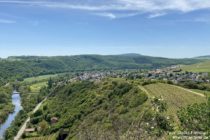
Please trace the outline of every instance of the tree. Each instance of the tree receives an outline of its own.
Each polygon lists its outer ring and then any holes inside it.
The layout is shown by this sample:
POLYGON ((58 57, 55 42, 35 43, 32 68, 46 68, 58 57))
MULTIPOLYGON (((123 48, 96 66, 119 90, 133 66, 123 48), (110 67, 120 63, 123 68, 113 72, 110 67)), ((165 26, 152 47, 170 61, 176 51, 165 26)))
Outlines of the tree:
POLYGON ((50 78, 48 81, 48 87, 49 89, 52 88, 53 82, 54 81, 50 78))

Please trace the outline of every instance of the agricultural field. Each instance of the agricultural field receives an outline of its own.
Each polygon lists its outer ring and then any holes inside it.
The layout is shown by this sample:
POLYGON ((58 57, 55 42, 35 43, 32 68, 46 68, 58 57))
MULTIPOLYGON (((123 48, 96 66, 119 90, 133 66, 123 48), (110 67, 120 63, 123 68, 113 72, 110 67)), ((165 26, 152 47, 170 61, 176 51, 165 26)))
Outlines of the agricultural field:
POLYGON ((32 77, 24 79, 24 82, 27 83, 37 82, 41 81, 45 81, 51 78, 57 77, 59 74, 53 74, 51 75, 46 75, 34 77, 32 77))
POLYGON ((209 60, 204 62, 203 62, 191 65, 186 65, 181 68, 185 71, 194 72, 209 72, 210 74, 210 61, 209 60))
POLYGON ((151 96, 162 97, 166 102, 168 106, 168 114, 171 115, 176 115, 177 111, 182 107, 186 107, 188 105, 196 103, 202 103, 206 101, 205 97, 203 96, 198 95, 188 91, 181 88, 179 88, 175 86, 166 84, 159 83, 157 84, 153 84, 144 86, 145 88, 151 96))

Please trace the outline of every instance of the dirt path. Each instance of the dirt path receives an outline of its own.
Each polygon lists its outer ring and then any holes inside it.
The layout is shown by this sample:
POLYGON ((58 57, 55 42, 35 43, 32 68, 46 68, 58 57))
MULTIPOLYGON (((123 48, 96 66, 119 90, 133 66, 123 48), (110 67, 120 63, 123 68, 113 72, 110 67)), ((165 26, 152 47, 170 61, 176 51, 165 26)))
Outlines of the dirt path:
POLYGON ((149 98, 150 96, 150 95, 148 91, 142 86, 138 86, 142 91, 146 93, 149 98))

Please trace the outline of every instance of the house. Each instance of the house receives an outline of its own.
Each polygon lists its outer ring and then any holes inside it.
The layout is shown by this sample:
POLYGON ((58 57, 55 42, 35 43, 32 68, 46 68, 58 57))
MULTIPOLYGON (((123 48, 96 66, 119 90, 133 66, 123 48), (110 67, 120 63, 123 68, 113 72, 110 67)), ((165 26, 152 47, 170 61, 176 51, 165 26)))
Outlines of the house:
POLYGON ((25 133, 31 133, 35 132, 35 128, 27 128, 26 130, 25 128, 25 133))
POLYGON ((58 122, 58 118, 56 117, 52 117, 51 120, 51 124, 54 124, 58 122))

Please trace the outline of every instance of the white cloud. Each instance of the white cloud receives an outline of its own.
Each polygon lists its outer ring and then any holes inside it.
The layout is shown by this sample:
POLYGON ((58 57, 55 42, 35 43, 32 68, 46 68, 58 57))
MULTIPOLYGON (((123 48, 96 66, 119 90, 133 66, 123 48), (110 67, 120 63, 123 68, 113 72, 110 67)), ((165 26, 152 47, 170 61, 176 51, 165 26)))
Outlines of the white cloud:
POLYGON ((153 13, 155 14, 151 14, 147 17, 150 18, 155 18, 166 15, 166 13, 153 13))
POLYGON ((12 24, 17 22, 13 20, 1 19, 0 18, 0 23, 7 24, 12 24))
MULTIPOLYGON (((146 13, 150 16, 147 18, 152 18, 162 16, 166 14, 171 11, 185 12, 191 12, 196 10, 209 9, 210 9, 210 0, 107 0, 103 2, 101 0, 100 4, 97 0, 96 2, 89 0, 84 1, 80 0, 76 1, 59 1, 39 0, 41 1, 33 0, 28 1, 24 0, 1 0, 0 3, 15 4, 35 6, 53 8, 69 9, 74 10, 81 10, 95 12, 95 16, 96 15, 107 17, 113 19, 114 19, 121 16, 119 15, 118 15, 114 12, 123 12, 127 11, 140 14, 144 13, 145 14, 146 13)), ((122 14, 122 17, 127 17, 126 15, 124 16, 122 14)))
POLYGON ((114 19, 125 18, 135 16, 139 14, 135 12, 133 13, 118 13, 104 12, 100 12, 98 13, 94 13, 94 15, 105 17, 112 19, 114 19))
POLYGON ((105 17, 107 17, 111 19, 116 19, 118 17, 112 13, 95 13, 94 15, 105 17))

